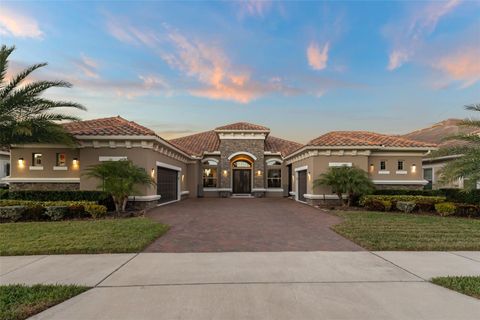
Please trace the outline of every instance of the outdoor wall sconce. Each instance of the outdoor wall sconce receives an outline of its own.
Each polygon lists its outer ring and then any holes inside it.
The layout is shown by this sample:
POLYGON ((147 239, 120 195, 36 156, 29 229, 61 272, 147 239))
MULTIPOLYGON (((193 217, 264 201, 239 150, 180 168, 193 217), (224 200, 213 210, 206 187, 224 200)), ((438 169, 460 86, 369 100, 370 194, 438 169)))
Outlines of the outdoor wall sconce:
POLYGON ((416 172, 416 166, 414 163, 411 168, 411 172, 414 173, 416 172))
POLYGON ((79 162, 78 158, 73 158, 72 163, 72 164, 74 168, 78 168, 79 164, 79 162))
POLYGON ((181 178, 182 184, 184 181, 185 175, 182 174, 181 178))
POLYGON ((258 176, 262 176, 262 171, 261 170, 257 170, 256 175, 258 176))
POLYGON ((155 170, 153 167, 151 170, 151 174, 150 174, 152 179, 156 178, 155 177, 155 170))
POLYGON ((309 171, 307 175, 308 175, 308 181, 311 181, 311 174, 309 171))
POLYGON ((228 171, 227 170, 223 170, 223 176, 227 176, 228 175, 228 171))
POLYGON ((22 157, 18 159, 18 167, 20 168, 24 168, 25 164, 25 162, 24 157, 23 159, 22 157))
POLYGON ((370 164, 370 172, 374 172, 374 164, 370 164))

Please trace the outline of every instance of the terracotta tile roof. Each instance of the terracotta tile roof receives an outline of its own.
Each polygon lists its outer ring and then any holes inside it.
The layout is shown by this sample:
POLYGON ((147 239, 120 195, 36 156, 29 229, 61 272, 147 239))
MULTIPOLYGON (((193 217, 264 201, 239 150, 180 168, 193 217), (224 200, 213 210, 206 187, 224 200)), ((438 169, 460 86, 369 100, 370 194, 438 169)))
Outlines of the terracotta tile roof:
POLYGON ((459 125, 463 121, 460 119, 447 119, 431 126, 426 128, 420 129, 404 135, 402 137, 413 140, 430 143, 434 143, 439 145, 439 147, 462 145, 464 144, 463 142, 451 140, 444 140, 446 137, 458 134, 464 134, 475 133, 480 132, 478 129, 470 127, 459 125))
MULTIPOLYGON (((169 142, 184 151, 192 155, 201 156, 205 152, 211 152, 219 150, 220 141, 216 132, 214 131, 208 131, 170 140, 169 142)), ((270 136, 268 136, 265 145, 265 151, 278 152, 285 156, 303 146, 298 143, 270 136)))
POLYGON ((410 140, 402 137, 387 135, 364 131, 333 131, 319 137, 310 141, 307 145, 318 146, 364 146, 379 147, 383 146, 388 147, 436 147, 436 144, 432 143, 428 143, 410 140))
POLYGON ((248 131, 252 130, 259 131, 270 131, 270 129, 266 127, 258 125, 245 122, 239 122, 231 124, 215 128, 215 130, 237 130, 241 131, 243 130, 248 131))
POLYGON ((274 137, 272 136, 268 136, 266 140, 265 146, 265 150, 268 151, 275 152, 279 152, 283 155, 281 156, 286 156, 295 151, 301 148, 303 145, 299 143, 274 137))
POLYGON ((129 136, 157 136, 154 131, 151 130, 132 121, 129 121, 119 116, 116 117, 104 118, 82 121, 65 123, 63 125, 66 130, 75 135, 91 135, 108 136, 112 135, 129 136))
POLYGON ((170 140, 169 142, 185 152, 194 155, 200 156, 206 151, 208 152, 217 151, 219 146, 219 140, 217 134, 213 131, 208 131, 170 140))

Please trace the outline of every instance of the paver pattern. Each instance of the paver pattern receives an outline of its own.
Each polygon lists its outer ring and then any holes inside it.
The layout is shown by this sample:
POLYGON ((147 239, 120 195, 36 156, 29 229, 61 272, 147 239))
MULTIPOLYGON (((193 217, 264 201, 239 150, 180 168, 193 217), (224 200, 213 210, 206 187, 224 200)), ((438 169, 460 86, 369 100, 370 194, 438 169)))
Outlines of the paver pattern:
POLYGON ((326 213, 306 205, 297 203, 291 200, 282 198, 237 199, 231 198, 201 198, 199 199, 190 199, 151 210, 147 216, 171 226, 169 232, 147 247, 145 252, 232 252, 287 251, 359 251, 364 249, 334 232, 328 227, 341 222, 341 218, 326 213))

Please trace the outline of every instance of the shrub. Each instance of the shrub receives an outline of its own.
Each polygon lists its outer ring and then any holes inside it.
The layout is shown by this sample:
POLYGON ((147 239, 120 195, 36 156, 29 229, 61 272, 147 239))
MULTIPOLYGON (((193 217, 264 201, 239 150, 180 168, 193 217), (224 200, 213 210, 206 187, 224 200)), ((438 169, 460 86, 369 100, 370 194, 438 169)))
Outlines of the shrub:
POLYGON ((400 195, 421 196, 445 196, 445 192, 442 190, 419 190, 397 189, 389 189, 385 190, 377 189, 371 194, 376 195, 400 195))
POLYGON ((439 203, 435 204, 435 210, 442 216, 446 216, 454 214, 456 210, 456 206, 454 203, 450 202, 442 202, 444 203, 439 203))
POLYGON ((463 203, 467 204, 480 205, 480 189, 475 190, 453 189, 443 189, 440 191, 444 192, 446 197, 447 201, 452 202, 463 203))
POLYGON ((416 203, 412 201, 397 201, 396 206, 397 209, 405 213, 410 213, 415 209, 416 205, 416 203))
POLYGON ((45 207, 37 204, 36 205, 28 206, 26 211, 24 215, 24 220, 31 220, 36 221, 45 220, 49 219, 49 217, 45 215, 45 207))
POLYGON ((0 189, 0 199, 7 199, 9 196, 9 190, 7 189, 0 189))
POLYGON ((399 195, 368 195, 363 197, 360 201, 360 205, 365 205, 368 201, 372 200, 383 201, 391 201, 392 207, 396 208, 397 201, 407 202, 422 203, 425 207, 427 203, 431 203, 432 208, 435 203, 445 202, 446 198, 445 197, 429 196, 421 196, 399 195))
POLYGON ((46 208, 46 214, 50 219, 54 221, 63 220, 65 217, 67 213, 68 207, 66 206, 50 206, 46 208))
POLYGON ((85 210, 92 218, 96 219, 105 217, 107 213, 107 209, 105 206, 101 205, 87 205, 85 206, 85 210))
POLYGON ((10 221, 14 222, 18 221, 22 219, 28 207, 24 206, 9 206, 7 207, 0 207, 0 219, 4 221, 10 221))
POLYGON ((416 201, 416 205, 419 211, 422 212, 430 212, 434 211, 434 203, 433 203, 430 201, 416 201))
POLYGON ((5 200, 0 200, 0 206, 7 206, 24 205, 30 207, 37 206, 41 206, 45 207, 50 206, 64 206, 79 205, 83 205, 96 204, 96 202, 90 201, 35 201, 27 200, 3 199, 5 200))
POLYGON ((69 205, 68 208, 66 218, 81 218, 85 216, 85 210, 84 205, 69 205))
POLYGON ((476 217, 480 218, 480 205, 462 204, 455 204, 456 208, 455 212, 455 216, 466 217, 476 217))
POLYGON ((365 201, 363 205, 369 210, 374 211, 390 211, 390 210, 392 207, 392 202, 388 200, 384 200, 368 199, 369 200, 365 201))
POLYGON ((110 196, 107 193, 99 191, 48 191, 26 190, 21 190, 17 191, 9 191, 9 199, 25 200, 38 201, 94 201, 96 202, 104 200, 110 196))

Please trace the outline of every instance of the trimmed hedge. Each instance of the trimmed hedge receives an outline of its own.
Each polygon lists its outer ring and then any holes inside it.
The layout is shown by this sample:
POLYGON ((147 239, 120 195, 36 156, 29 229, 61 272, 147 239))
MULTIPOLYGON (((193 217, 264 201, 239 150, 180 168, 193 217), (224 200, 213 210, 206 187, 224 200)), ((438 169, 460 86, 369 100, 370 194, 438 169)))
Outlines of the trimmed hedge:
POLYGON ((107 213, 107 208, 92 201, 37 201, 5 199, 0 201, 0 221, 34 221, 51 220, 55 221, 59 220, 91 217, 95 219, 105 217, 107 213), (25 208, 22 210, 19 208, 25 208))
POLYGON ((439 203, 435 204, 435 208, 439 215, 444 216, 452 215, 454 214, 456 210, 456 206, 454 203, 450 202, 442 202, 444 203, 439 203))
POLYGON ((450 202, 465 203, 467 204, 480 205, 480 190, 449 189, 429 190, 409 190, 398 189, 394 190, 375 190, 372 195, 384 195, 419 196, 441 196, 446 197, 446 200, 450 202))
POLYGON ((33 201, 93 201, 106 207, 108 211, 115 211, 115 206, 112 197, 108 193, 100 191, 47 191, 25 190, 18 191, 0 190, 0 199, 28 200, 33 201))
POLYGON ((444 202, 446 201, 446 197, 434 196, 423 196, 401 195, 364 195, 360 201, 360 205, 365 205, 365 203, 372 200, 383 201, 391 201, 393 207, 396 207, 396 202, 400 201, 405 202, 414 202, 415 204, 420 203, 424 204, 429 203, 433 205, 437 203, 444 202))

